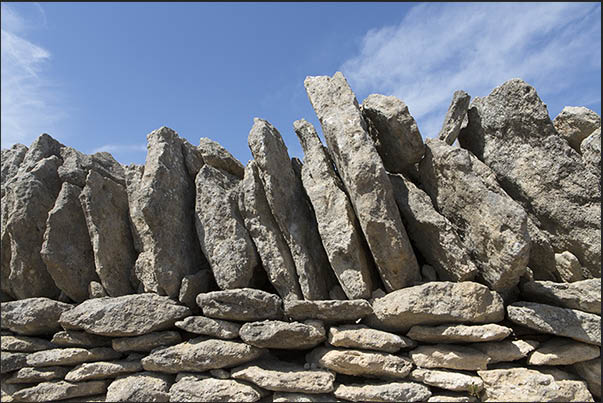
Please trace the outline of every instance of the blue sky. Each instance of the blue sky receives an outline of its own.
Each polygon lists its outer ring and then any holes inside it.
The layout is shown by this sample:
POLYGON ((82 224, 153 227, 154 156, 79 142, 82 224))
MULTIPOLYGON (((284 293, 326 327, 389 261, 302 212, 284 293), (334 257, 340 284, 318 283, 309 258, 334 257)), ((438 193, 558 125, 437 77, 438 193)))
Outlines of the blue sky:
POLYGON ((280 130, 292 156, 304 156, 292 128, 293 121, 302 117, 320 127, 302 86, 306 75, 329 75, 343 70, 360 102, 372 92, 395 95, 406 102, 424 137, 436 136, 454 90, 463 89, 473 97, 487 95, 496 85, 518 76, 534 86, 554 118, 565 105, 586 106, 601 114, 601 5, 596 3, 176 3, 2 3, 2 69, 1 120, 2 148, 17 142, 29 145, 42 131, 83 152, 109 151, 122 163, 143 163, 146 155, 146 134, 165 124, 196 145, 200 137, 208 137, 219 142, 245 164, 251 157, 246 140, 255 116, 267 119, 280 130))

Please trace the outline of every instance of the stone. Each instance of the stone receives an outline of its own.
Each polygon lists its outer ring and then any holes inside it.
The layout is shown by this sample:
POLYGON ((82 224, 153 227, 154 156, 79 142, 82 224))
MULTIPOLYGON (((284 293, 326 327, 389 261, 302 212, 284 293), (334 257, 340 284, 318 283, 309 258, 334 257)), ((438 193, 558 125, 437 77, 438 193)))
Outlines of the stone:
POLYGON ((472 282, 430 282, 425 284, 407 288, 390 293, 384 297, 375 299, 373 303, 373 310, 375 314, 376 324, 387 330, 405 332, 414 325, 431 325, 461 323, 487 323, 498 322, 504 319, 504 308, 502 299, 498 293, 491 291, 484 285, 472 282))
POLYGON ((59 347, 107 347, 111 346, 111 339, 101 336, 95 335, 80 331, 70 330, 57 332, 52 338, 51 343, 59 347))
POLYGON ((569 365, 594 359, 600 356, 600 348, 592 345, 576 342, 570 339, 558 337, 550 339, 539 346, 530 356, 526 362, 530 365, 569 365))
POLYGON ((53 300, 43 297, 37 298, 31 298, 1 303, 1 319, 0 324, 3 329, 8 329, 18 334, 31 336, 38 335, 51 335, 62 329, 58 322, 60 315, 72 309, 73 305, 53 300))
POLYGON ((300 350, 312 348, 326 340, 326 332, 323 324, 319 321, 308 320, 303 323, 297 322, 272 321, 266 320, 267 321, 245 323, 240 329, 239 336, 245 343, 262 348, 300 350))
POLYGON ((307 361, 341 374, 366 377, 371 378, 404 378, 409 374, 412 368, 412 363, 408 358, 381 352, 373 352, 349 349, 338 349, 330 347, 317 347, 306 355, 307 361))
POLYGON ((58 174, 63 182, 68 182, 81 188, 85 187, 87 175, 92 172, 125 186, 124 169, 113 157, 109 152, 101 152, 87 155, 70 147, 62 147, 60 150, 60 156, 63 161, 62 165, 58 168, 58 174))
POLYGON ((236 380, 228 379, 216 379, 210 378, 200 375, 189 375, 182 378, 172 385, 169 391, 170 395, 170 401, 179 402, 254 402, 259 400, 265 393, 256 387, 236 380))
POLYGON ((122 355, 111 348, 101 347, 87 349, 81 348, 59 348, 32 353, 27 355, 27 366, 32 367, 63 366, 75 365, 86 362, 106 360, 119 358, 122 355))
POLYGON ((239 323, 231 322, 223 320, 209 318, 201 316, 189 316, 183 320, 175 323, 175 326, 190 333, 205 335, 222 339, 233 339, 238 337, 241 326, 239 323))
POLYGON ((96 281, 91 281, 88 285, 88 291, 89 299, 107 297, 109 296, 105 289, 101 283, 96 281))
POLYGON ((223 290, 229 289, 250 287, 254 276, 254 272, 258 270, 260 262, 254 245, 246 229, 238 207, 238 185, 240 181, 237 177, 206 164, 199 171, 195 180, 196 190, 195 221, 198 235, 202 250, 208 260, 218 286, 223 290))
POLYGON ((114 378, 122 374, 142 371, 142 367, 139 361, 126 361, 99 362, 83 363, 78 365, 66 374, 65 379, 66 381, 77 382, 100 379, 114 378))
POLYGON ((552 123, 558 134, 575 150, 580 153, 581 142, 597 129, 601 127, 601 117, 595 112, 585 107, 566 106, 555 118, 552 123))
POLYGON ((601 179, 601 127, 596 130, 585 139, 581 142, 580 151, 582 155, 582 160, 586 167, 590 169, 599 179, 599 183, 601 179))
POLYGON ((4 335, 0 338, 1 342, 1 351, 24 352, 33 352, 50 349, 56 347, 51 343, 44 339, 39 338, 35 338, 23 336, 12 336, 4 335))
POLYGON ((431 396, 431 392, 427 386, 413 382, 382 382, 376 383, 350 384, 352 385, 339 384, 335 389, 334 394, 337 398, 355 402, 421 402, 425 401, 431 396))
POLYGON ((209 292, 211 286, 214 281, 211 270, 204 269, 197 272, 197 273, 184 276, 181 283, 178 299, 180 303, 188 307, 194 313, 199 313, 200 311, 199 307, 196 303, 196 298, 198 294, 209 292))
POLYGON ((529 302, 520 301, 507 306, 507 316, 513 322, 537 331, 543 333, 567 337, 589 344, 601 345, 601 320, 600 316, 576 310, 529 302))
POLYGON ((441 393, 443 394, 433 395, 426 401, 430 403, 433 402, 444 402, 449 403, 464 402, 477 403, 478 401, 476 397, 472 396, 468 396, 460 394, 446 393, 447 394, 441 393))
POLYGON ((27 353, 21 352, 16 352, 0 351, 0 373, 3 374, 10 372, 15 371, 28 366, 27 363, 27 353))
POLYGON ((338 71, 333 77, 323 76, 307 77, 304 82, 307 94, 321 124, 329 151, 351 201, 385 288, 388 292, 408 286, 420 278, 419 266, 397 209, 391 185, 381 158, 367 130, 367 126, 355 97, 343 75, 338 71))
POLYGON ((219 291, 215 291, 198 295, 196 301, 203 311, 203 315, 211 318, 241 321, 254 321, 268 319, 281 319, 283 314, 282 311, 282 300, 276 295, 260 290, 248 288, 239 289, 219 291))
POLYGON ((354 322, 372 313, 371 305, 365 300, 360 299, 354 300, 331 300, 309 301, 300 301, 294 300, 284 301, 284 308, 286 316, 297 321, 309 319, 321 320, 327 322, 354 322))
POLYGON ((472 280, 479 270, 471 259, 455 229, 452 223, 435 209, 429 196, 415 185, 408 179, 402 175, 388 174, 390 180, 392 184, 395 199, 401 214, 402 220, 412 243, 425 259, 436 271, 440 280, 461 281, 472 280))
POLYGON ((488 363, 490 365, 495 363, 513 361, 519 360, 524 358, 538 347, 539 342, 531 340, 506 340, 506 341, 482 343, 473 344, 472 347, 480 351, 491 358, 488 363))
POLYGON ((139 336, 114 339, 112 341, 112 346, 114 350, 122 352, 136 351, 143 352, 148 352, 158 347, 173 345, 181 342, 183 340, 177 331, 168 330, 170 331, 154 332, 139 336))
POLYGON ((564 251, 561 253, 554 253, 554 259, 556 275, 562 282, 574 282, 583 280, 587 278, 585 275, 585 271, 582 267, 578 259, 569 251, 564 251))
POLYGON ((211 339, 207 339, 203 337, 199 337, 173 346, 154 350, 152 353, 141 360, 144 369, 148 371, 155 371, 171 373, 176 373, 185 371, 198 372, 203 372, 210 369, 216 369, 235 366, 258 358, 264 350, 239 342, 211 339))
POLYGON ((426 153, 419 166, 420 179, 424 191, 430 196, 437 211, 447 218, 456 228, 458 234, 462 234, 463 245, 479 270, 480 275, 491 289, 506 294, 517 285, 519 279, 525 272, 529 260, 530 238, 528 231, 527 215, 523 208, 505 192, 497 182, 494 172, 467 150, 449 145, 439 140, 432 140, 426 142, 426 153))
POLYGON ((92 169, 86 177, 85 185, 79 197, 85 217, 94 255, 94 261, 97 274, 108 296, 115 297, 134 293, 133 281, 137 282, 134 271, 134 266, 137 256, 133 242, 129 219, 128 195, 125 186, 109 178, 104 177, 92 169))
POLYGON ((231 373, 232 378, 247 381, 257 385, 264 389, 275 391, 287 392, 310 393, 328 393, 334 390, 335 375, 330 371, 318 369, 306 370, 301 366, 291 363, 273 360, 260 360, 234 368, 231 373))
POLYGON ((306 393, 284 392, 274 392, 272 402, 284 402, 282 403, 291 402, 342 402, 330 394, 314 394, 306 393))
POLYGON ((143 372, 134 374, 121 375, 107 387, 106 402, 168 402, 170 397, 168 392, 172 381, 171 377, 165 374, 149 372, 143 372))
POLYGON ((487 324, 483 325, 454 325, 426 326, 416 325, 412 327, 406 336, 416 341, 432 343, 471 343, 480 342, 499 341, 507 337, 512 333, 512 329, 504 326, 493 324, 487 324))
POLYGON ((601 193, 598 179, 584 164, 581 158, 557 132, 550 119, 546 105, 541 100, 533 87, 519 79, 511 79, 493 90, 487 97, 474 99, 468 112, 469 120, 468 126, 459 134, 460 145, 469 150, 495 172, 497 181, 509 196, 521 204, 536 224, 547 236, 555 252, 570 251, 590 273, 592 277, 601 277, 601 193))
POLYGON ((448 344, 438 344, 434 345, 422 345, 409 352, 409 356, 418 367, 425 368, 443 368, 472 371, 486 368, 489 361, 489 357, 480 351, 471 347, 448 344))
POLYGON ((521 294, 527 300, 543 303, 566 308, 575 309, 590 313, 601 314, 601 278, 590 279, 568 283, 558 283, 547 281, 541 281, 527 282, 521 285, 521 294))
POLYGON ((587 382, 588 387, 591 393, 595 396, 600 399, 601 397, 601 358, 586 361, 575 363, 572 367, 578 375, 587 382))
POLYGON ((25 145, 19 144, 13 144, 10 149, 1 149, 1 159, 2 163, 0 169, 0 183, 1 193, 0 197, 4 197, 5 193, 5 185, 16 175, 28 149, 25 145))
POLYGON ((418 368, 412 371, 410 375, 410 379, 419 382, 442 389, 463 392, 478 392, 483 389, 483 382, 480 377, 459 372, 444 370, 433 370, 418 368))
POLYGON ((200 139, 200 143, 197 147, 197 150, 201 156, 205 164, 229 173, 239 179, 243 179, 245 166, 223 147, 217 142, 205 137, 200 139))
POLYGON ((295 122, 293 126, 302 146, 304 153, 304 162, 301 172, 303 186, 312 204, 318 226, 318 230, 325 250, 332 268, 347 298, 351 299, 368 298, 372 290, 371 265, 371 257, 362 235, 362 231, 352 205, 346 194, 342 183, 334 169, 333 163, 314 128, 310 123, 302 119, 295 122))
POLYGON ((73 383, 60 380, 43 382, 29 388, 23 389, 13 394, 13 398, 17 401, 40 402, 54 401, 77 397, 93 395, 104 393, 106 389, 106 385, 104 381, 94 381, 78 383, 73 383))
POLYGON ((438 135, 438 139, 443 141, 450 145, 453 145, 459 135, 463 122, 466 118, 468 109, 470 102, 470 96, 465 91, 459 90, 454 92, 452 100, 447 112, 441 129, 438 135))
POLYGON ((65 146, 61 143, 46 133, 43 133, 37 138, 32 143, 27 150, 20 167, 19 166, 19 171, 24 172, 30 172, 40 161, 54 156, 58 158, 58 160, 62 162, 61 151, 65 146))
POLYGON ((271 211, 258 170, 256 161, 250 160, 245 168, 244 178, 240 184, 239 203, 239 208, 249 234, 252 238, 263 266, 267 273, 270 282, 282 299, 302 299, 302 293, 297 278, 295 264, 288 246, 271 211))
POLYGON ((12 374, 11 377, 6 380, 7 383, 12 384, 27 384, 38 383, 58 379, 63 379, 69 370, 70 369, 63 367, 55 366, 53 367, 40 367, 42 368, 26 367, 22 368, 12 374))
POLYGON ((336 347, 342 347, 356 349, 381 351, 391 353, 395 353, 401 349, 406 348, 410 348, 416 346, 415 342, 405 337, 383 331, 370 328, 364 325, 342 325, 330 327, 328 335, 328 343, 336 347))
POLYGON ((137 336, 172 327, 176 321, 191 314, 189 309, 180 305, 166 297, 149 293, 123 296, 99 298, 88 300, 80 304, 72 310, 60 316, 59 322, 66 330, 75 329, 80 329, 90 333, 105 336, 137 336))
POLYGON ((254 124, 248 136, 248 144, 257 166, 259 175, 264 187, 265 194, 273 216, 288 246, 295 265, 301 290, 305 299, 310 300, 324 299, 328 298, 328 291, 331 285, 335 283, 334 275, 323 247, 315 219, 300 179, 295 174, 284 142, 278 130, 268 122, 255 117, 254 124))
POLYGON ((106 402, 106 394, 99 394, 97 395, 93 395, 89 396, 79 397, 63 400, 59 401, 62 403, 72 403, 93 402, 106 402))

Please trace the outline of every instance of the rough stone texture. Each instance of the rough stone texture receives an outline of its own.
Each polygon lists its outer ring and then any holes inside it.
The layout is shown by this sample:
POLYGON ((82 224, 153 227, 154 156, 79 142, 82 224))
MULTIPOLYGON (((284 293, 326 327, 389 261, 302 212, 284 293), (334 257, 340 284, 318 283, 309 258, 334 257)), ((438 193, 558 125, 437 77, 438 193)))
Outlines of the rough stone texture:
POLYGON ((600 356, 600 348, 592 345, 576 342, 570 339, 564 338, 553 338, 539 346, 530 356, 526 362, 530 365, 570 365, 579 362, 591 360, 600 356))
POLYGON ((341 384, 336 387, 334 394, 337 398, 355 402, 420 402, 425 401, 431 396, 431 392, 427 386, 418 383, 410 382, 388 382, 384 383, 375 383, 355 384, 347 385, 341 384))
POLYGON ((516 361, 524 358, 538 347, 539 343, 537 341, 529 340, 512 340, 514 341, 507 340, 507 341, 483 343, 477 343, 471 346, 480 351, 489 357, 490 357, 489 365, 500 362, 516 361))
POLYGON ((599 184, 601 181, 601 128, 598 128, 581 143, 580 149, 582 156, 583 163, 599 178, 599 184))
POLYGON ((273 395, 272 402, 281 402, 285 403, 290 402, 343 402, 330 394, 309 394, 301 393, 279 392, 275 392, 273 395))
POLYGON ((51 343, 44 339, 38 338, 34 338, 23 336, 14 336, 4 335, 0 338, 1 342, 1 351, 26 352, 32 352, 50 349, 56 347, 51 343))
POLYGON ((81 329, 90 333, 106 336, 136 336, 172 327, 176 321, 191 314, 190 310, 165 297, 149 293, 130 295, 118 297, 107 297, 88 300, 62 315, 59 320, 60 324, 66 329, 81 329))
POLYGON ((403 348, 409 348, 417 346, 415 342, 405 337, 383 331, 370 328, 364 325, 341 325, 336 327, 334 326, 330 327, 328 335, 328 343, 336 347, 341 347, 357 349, 382 351, 392 353, 396 352, 403 348))
POLYGON ((467 392, 472 391, 480 391, 483 387, 483 381, 477 376, 452 371, 442 370, 430 370, 419 368, 412 370, 410 375, 410 379, 428 385, 437 387, 443 389, 455 391, 463 391, 467 392))
POLYGON ((334 391, 334 384, 335 376, 332 372, 324 370, 306 370, 301 366, 285 362, 273 360, 259 360, 233 369, 230 375, 234 378, 251 382, 267 390, 287 392, 316 393, 327 393, 334 391))
POLYGON ((456 227, 465 247, 473 261, 479 269, 479 274, 492 289, 505 293, 514 287, 524 273, 529 260, 530 240, 527 224, 527 215, 521 206, 510 197, 505 192, 497 182, 493 171, 466 150, 451 146, 439 140, 427 141, 425 158, 420 162, 420 178, 424 189, 431 198, 436 209, 456 227))
POLYGON ((484 325, 442 325, 433 327, 427 326, 413 326, 407 334, 407 337, 421 342, 436 343, 468 343, 479 342, 498 341, 504 339, 512 333, 512 329, 507 327, 494 324, 486 324, 484 325))
POLYGON ((59 347, 102 347, 111 346, 111 339, 101 336, 93 335, 85 332, 72 330, 65 331, 61 331, 55 334, 50 342, 59 347))
POLYGON ((28 367, 22 368, 12 374, 10 378, 6 379, 6 382, 10 384, 25 384, 38 383, 56 379, 63 379, 69 370, 68 368, 55 366, 56 367, 44 367, 38 368, 28 367))
POLYGON ((592 313, 601 314, 601 279, 597 278, 569 283, 558 283, 547 281, 541 281, 527 282, 521 285, 521 294, 525 299, 533 301, 592 313))
POLYGON ((23 352, 12 352, 2 351, 0 354, 0 373, 2 374, 18 370, 22 368, 27 367, 27 358, 28 354, 23 352))
POLYGON ((70 147, 62 147, 60 150, 60 155, 63 162, 58 171, 59 176, 63 182, 68 182, 81 188, 85 187, 87 175, 93 171, 103 177, 107 178, 120 184, 125 186, 124 169, 108 152, 103 152, 87 155, 70 147))
POLYGON ((368 298, 372 290, 372 281, 371 276, 372 260, 352 205, 346 194, 342 183, 334 169, 333 163, 314 128, 311 124, 304 120, 294 121, 294 128, 304 151, 304 164, 301 170, 301 175, 304 188, 312 204, 318 226, 318 230, 331 265, 348 299, 368 298))
POLYGON ((211 369, 215 369, 235 366, 255 359, 259 357, 263 351, 257 348, 243 343, 231 341, 208 339, 201 337, 166 348, 154 350, 152 353, 141 360, 144 369, 148 371, 155 371, 171 373, 176 373, 184 371, 201 372, 211 369))
POLYGON ((309 320, 304 323, 296 322, 272 321, 252 322, 246 323, 240 328, 239 335, 242 340, 246 343, 261 348, 284 349, 291 349, 296 350, 312 348, 326 340, 326 332, 323 324, 319 321, 313 321, 309 320))
POLYGON ((574 152, 565 140, 558 135, 549 117, 546 106, 539 98, 534 88, 519 79, 511 79, 493 90, 487 97, 474 99, 469 110, 469 123, 459 136, 461 146, 468 149, 493 170, 499 183, 511 197, 521 203, 538 227, 547 234, 556 252, 571 251, 595 278, 601 276, 601 193, 598 178, 585 167, 578 153, 574 152))
POLYGON ((171 331, 154 332, 134 337, 112 339, 112 345, 113 349, 121 352, 132 351, 147 352, 152 350, 157 347, 173 345, 181 342, 182 338, 178 332, 170 330, 171 331))
POLYGON ((288 246, 271 211, 259 174, 256 162, 251 160, 245 168, 244 180, 240 183, 239 206, 241 214, 244 218, 245 225, 256 247, 264 268, 267 272, 269 281, 283 299, 302 299, 302 293, 297 278, 295 265, 288 246))
POLYGON ((254 402, 259 400, 265 394, 258 388, 245 383, 230 379, 214 379, 201 375, 188 375, 183 377, 173 384, 169 391, 170 395, 170 401, 177 402, 254 402))
POLYGON ((555 118, 552 123, 555 129, 560 136, 565 139, 572 148, 580 153, 582 141, 597 129, 601 127, 601 117, 595 112, 585 107, 566 106, 555 118))
POLYGON ((254 321, 268 319, 281 319, 283 314, 282 311, 282 301, 278 296, 264 291, 248 288, 211 292, 198 295, 196 301, 203 311, 203 315, 211 318, 242 321, 254 321))
POLYGON ((43 297, 35 298, 21 299, 16 301, 4 302, 1 305, 1 319, 0 323, 1 327, 23 335, 50 335, 62 330, 58 322, 60 315, 72 309, 72 305, 53 300, 43 297))
POLYGON ((388 174, 389 178, 392 184, 394 196, 410 239, 415 247, 436 271, 441 280, 463 281, 472 280, 477 273, 478 269, 471 259, 463 244, 461 239, 457 234, 452 223, 435 209, 429 196, 402 175, 388 174))
POLYGON ((470 96, 465 91, 459 90, 454 92, 452 100, 447 112, 441 129, 437 137, 451 146, 456 140, 460 132, 463 122, 467 115, 467 111, 470 103, 470 96))
POLYGON ((54 401, 83 396, 94 395, 104 393, 106 389, 106 385, 104 381, 94 381, 78 383, 73 383, 60 380, 58 381, 43 382, 37 385, 19 391, 12 395, 15 401, 40 402, 54 401))
POLYGON ((578 259, 569 251, 564 251, 563 253, 554 253, 554 262, 556 274, 559 279, 564 282, 571 282, 580 281, 586 279, 588 275, 587 271, 583 269, 578 259))
POLYGON ((22 162, 26 154, 28 149, 25 145, 19 144, 13 144, 10 149, 1 149, 1 162, 2 160, 0 175, 1 192, 1 197, 4 197, 5 191, 4 187, 17 173, 22 162))
POLYGON ((575 371, 587 382, 589 390, 592 394, 600 399, 601 397, 601 358, 599 358, 583 362, 576 363, 572 366, 575 371))
POLYGON ((445 368, 461 370, 473 370, 486 369, 487 365, 489 361, 489 357, 478 350, 471 347, 461 346, 449 344, 438 344, 433 346, 427 345, 422 345, 409 352, 409 356, 418 367, 427 368, 445 368))
POLYGON ((594 314, 585 313, 581 311, 558 307, 542 304, 519 301, 507 306, 507 316, 513 322, 518 324, 538 331, 538 332, 567 337, 590 344, 601 345, 601 317, 594 314))
POLYGON ((201 316, 189 316, 183 320, 175 323, 175 326, 188 332, 198 334, 205 335, 222 339, 233 339, 238 337, 241 326, 240 324, 223 320, 208 318, 201 316))
POLYGON ((313 319, 322 320, 326 322, 354 322, 372 313, 371 305, 365 300, 358 299, 356 300, 333 300, 311 301, 298 301, 294 300, 284 301, 284 308, 286 316, 294 320, 300 320, 313 319))
POLYGON ((447 394, 441 393, 443 394, 433 395, 426 401, 430 403, 433 402, 443 402, 447 403, 464 402, 476 403, 478 402, 477 398, 473 397, 474 396, 459 395, 451 393, 445 393, 447 394))
POLYGON ((194 313, 200 312, 199 306, 196 303, 196 298, 198 294, 208 292, 214 280, 211 270, 200 270, 199 272, 189 275, 183 277, 181 284, 178 298, 179 302, 188 307, 194 313))
POLYGON ((102 347, 88 349, 80 348, 60 348, 32 353, 27 355, 27 366, 34 367, 43 367, 59 365, 61 366, 70 365, 75 365, 86 362, 108 360, 119 358, 122 355, 110 348, 102 347))
POLYGON ((208 260, 218 286, 223 289, 251 287, 254 273, 259 268, 259 259, 253 243, 246 229, 238 207, 238 185, 240 181, 237 177, 206 164, 200 170, 195 178, 196 192, 196 203, 195 207, 196 227, 201 247, 208 260))
POLYGON ((223 147, 215 141, 205 137, 200 139, 200 143, 196 150, 200 153, 205 164, 229 173, 240 179, 242 179, 244 175, 244 167, 242 163, 235 158, 223 147))
POLYGON ((65 381, 76 382, 99 379, 114 378, 122 374, 142 371, 142 367, 139 361, 126 361, 100 362, 83 363, 77 366, 66 374, 65 381))
POLYGON ((374 301, 373 306, 376 322, 381 328, 405 332, 414 325, 432 325, 452 323, 481 323, 500 322, 504 317, 504 308, 502 298, 495 292, 490 290, 484 285, 472 282, 431 282, 422 285, 411 287, 396 291, 374 301))
POLYGON ((277 129, 268 122, 255 117, 253 126, 249 134, 248 143, 257 165, 259 175, 264 186, 266 198, 276 222, 288 245, 295 265, 301 290, 305 299, 312 300, 328 298, 328 291, 333 281, 334 276, 331 270, 328 259, 321 242, 315 218, 312 213, 300 179, 296 176, 290 161, 287 149, 281 136, 277 129))
POLYGON ((343 75, 338 71, 333 77, 323 76, 307 77, 304 82, 307 94, 318 117, 330 152, 346 190, 349 196, 387 292, 411 285, 420 278, 419 267, 395 203, 392 188, 382 161, 367 131, 367 127, 355 97, 343 75))
POLYGON ((349 349, 338 349, 327 347, 318 347, 307 354, 306 359, 308 362, 313 363, 341 374, 373 378, 377 377, 394 378, 404 378, 409 374, 412 368, 412 363, 408 358, 380 352, 372 352, 349 349))
POLYGON ((88 285, 88 291, 89 299, 96 298, 100 298, 109 296, 101 283, 96 281, 91 281, 88 285))
POLYGON ((170 397, 168 391, 172 381, 170 376, 164 374, 149 372, 144 372, 133 374, 120 376, 107 387, 106 402, 168 402, 170 397))

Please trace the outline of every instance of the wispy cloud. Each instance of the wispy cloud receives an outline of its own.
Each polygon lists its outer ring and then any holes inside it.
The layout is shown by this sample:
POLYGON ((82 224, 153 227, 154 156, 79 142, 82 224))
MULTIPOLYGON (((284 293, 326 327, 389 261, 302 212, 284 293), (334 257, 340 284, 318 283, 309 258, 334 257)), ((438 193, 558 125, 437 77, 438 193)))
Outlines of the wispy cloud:
POLYGON ((601 75, 601 4, 559 3, 424 3, 412 8, 399 25, 370 30, 364 37, 359 54, 342 65, 342 70, 358 94, 378 92, 396 96, 405 101, 426 138, 437 135, 453 92, 462 88, 473 97, 487 95, 494 87, 511 78, 520 77, 535 86, 541 96, 562 96, 585 105, 594 104, 600 106, 601 95, 600 86, 584 84, 585 73, 601 75), (571 92, 577 90, 577 83, 583 93, 566 96, 571 92))
POLYGON ((146 152, 147 150, 146 144, 120 145, 122 144, 107 144, 93 150, 92 153, 103 152, 115 153, 124 152, 146 152))

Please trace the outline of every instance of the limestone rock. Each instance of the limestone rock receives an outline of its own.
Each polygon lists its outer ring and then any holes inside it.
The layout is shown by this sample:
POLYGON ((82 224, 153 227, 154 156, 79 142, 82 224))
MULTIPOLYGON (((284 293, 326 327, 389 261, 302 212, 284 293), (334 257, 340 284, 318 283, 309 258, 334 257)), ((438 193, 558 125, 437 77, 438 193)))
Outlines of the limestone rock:
POLYGON ((489 361, 489 357, 478 350, 471 347, 461 346, 449 344, 438 344, 436 345, 422 345, 409 352, 409 356, 418 367, 427 368, 446 368, 460 370, 473 370, 486 369, 487 365, 489 361))
POLYGON ((21 144, 13 144, 10 149, 1 149, 1 159, 2 163, 0 168, 1 186, 1 197, 4 197, 5 193, 5 185, 16 175, 28 149, 27 147, 21 144))
POLYGON ((65 381, 78 382, 99 379, 114 378, 121 374, 142 371, 142 367, 139 361, 126 361, 98 362, 93 362, 80 364, 66 374, 65 381))
POLYGON ((341 384, 336 387, 334 394, 337 398, 343 399, 355 402, 421 402, 425 401, 431 396, 431 392, 427 386, 413 382, 381 382, 379 383, 369 383, 345 385, 341 384))
POLYGON ((479 401, 474 397, 461 394, 447 393, 446 394, 442 393, 443 394, 433 395, 427 400, 428 403, 435 402, 441 402, 450 403, 463 402, 476 403, 479 401))
POLYGON ((24 352, 32 352, 50 349, 56 347, 51 343, 44 339, 39 338, 35 338, 23 336, 13 336, 3 335, 0 340, 1 340, 1 351, 24 352))
POLYGON ((223 320, 209 318, 201 316, 189 316, 183 320, 175 323, 175 326, 188 332, 198 334, 205 335, 222 339, 233 339, 238 337, 241 326, 240 324, 223 320))
POLYGON ((558 283, 547 281, 541 281, 527 282, 521 285, 521 290, 522 296, 528 300, 554 305, 558 307, 563 307, 597 314, 601 315, 601 278, 565 283, 558 283))
POLYGON ((581 142, 597 129, 601 127, 601 117, 595 112, 585 107, 578 107, 566 106, 553 121, 554 128, 560 136, 565 139, 572 148, 580 153, 581 142))
POLYGON ((306 393, 284 392, 274 392, 272 402, 281 402, 285 403, 290 402, 343 402, 330 394, 314 394, 306 393))
POLYGON ((24 172, 28 172, 32 170, 39 161, 55 156, 62 162, 61 151, 65 146, 61 143, 44 132, 31 144, 27 151, 19 168, 20 171, 24 172))
POLYGON ((390 353, 394 353, 403 348, 410 348, 416 346, 415 342, 405 337, 383 331, 370 328, 364 325, 341 325, 330 327, 328 335, 328 343, 336 347, 341 347, 357 349, 382 351, 390 353))
POLYGON ((554 338, 540 345, 538 349, 531 354, 527 362, 530 365, 570 365, 579 362, 587 361, 596 358, 600 356, 600 348, 592 345, 576 342, 570 339, 564 338, 554 338))
POLYGON ((143 372, 139 373, 120 376, 107 387, 106 402, 168 402, 170 397, 168 392, 172 381, 170 376, 164 374, 149 372, 143 372))
POLYGON ((200 375, 189 375, 182 378, 172 385, 169 391, 170 395, 170 401, 177 402, 254 402, 259 400, 265 393, 256 387, 245 383, 230 379, 216 379, 210 378, 200 375))
POLYGON ((18 370, 22 368, 27 367, 27 353, 21 352, 16 352, 0 351, 0 373, 2 374, 18 370))
POLYGON ((470 96, 465 91, 459 90, 454 92, 452 100, 446 115, 441 129, 437 138, 451 145, 455 142, 461 129, 463 122, 467 115, 467 111, 470 103, 470 96))
POLYGON ((506 341, 482 343, 477 343, 471 346, 480 351, 489 357, 490 357, 488 364, 492 364, 501 362, 514 361, 522 359, 537 348, 539 344, 537 341, 529 340, 506 340, 506 341))
POLYGON ((554 256, 555 269, 557 277, 564 282, 574 282, 583 280, 587 278, 585 275, 586 274, 579 261, 570 251, 564 251, 561 253, 555 253, 554 256))
POLYGON ((114 350, 122 352, 132 351, 147 352, 153 350, 154 348, 176 344, 181 342, 182 338, 178 332, 170 330, 171 331, 155 332, 145 334, 140 336, 114 339, 112 341, 112 346, 114 350))
POLYGON ((582 156, 583 163, 599 178, 599 183, 601 180, 601 128, 599 128, 593 132, 593 133, 583 140, 581 144, 580 149, 582 156))
POLYGON ((106 360, 119 358, 122 355, 110 348, 102 347, 88 349, 80 348, 60 348, 32 353, 27 355, 27 366, 34 367, 43 367, 59 365, 61 366, 74 365, 86 362, 106 360))
POLYGON ((63 379, 69 370, 70 369, 63 367, 55 366, 53 367, 42 367, 38 368, 30 367, 24 367, 13 373, 10 378, 5 381, 10 384, 27 384, 38 383, 58 379, 63 379))
POLYGON ((89 299, 106 297, 109 296, 101 283, 96 281, 91 281, 88 285, 88 291, 89 299))
POLYGON ((431 343, 470 343, 479 342, 498 341, 504 339, 512 333, 512 329, 507 327, 494 324, 487 324, 483 325, 442 325, 433 327, 416 325, 411 328, 407 336, 414 340, 431 343))
POLYGON ((480 377, 463 373, 453 371, 441 370, 431 370, 418 368, 411 371, 410 378, 412 380, 443 389, 455 391, 463 391, 467 392, 474 391, 479 392, 483 387, 483 382, 480 377))
POLYGON ((65 331, 61 331, 55 334, 54 335, 51 341, 54 345, 61 347, 102 347, 111 346, 111 339, 101 336, 95 335, 80 331, 70 330, 65 331))
POLYGON ((300 301, 294 300, 284 301, 284 308, 286 316, 294 320, 298 320, 315 319, 327 322, 354 322, 372 313, 371 305, 365 300, 360 299, 354 300, 332 300, 310 301, 300 301))
POLYGON ((39 402, 44 402, 62 400, 70 398, 93 395, 104 393, 106 389, 106 385, 104 381, 94 381, 78 383, 73 383, 60 380, 59 381, 43 382, 29 388, 23 389, 15 393, 13 396, 16 401, 39 402))
POLYGON ((99 298, 85 301, 72 310, 61 315, 59 322, 66 329, 81 329, 89 333, 106 336, 136 336, 172 327, 176 321, 191 314, 189 309, 179 305, 168 298, 149 293, 124 296, 99 298))
POLYGON ((93 171, 97 174, 125 186, 124 169, 108 152, 101 152, 89 155, 80 152, 70 147, 62 147, 60 150, 60 155, 63 161, 62 165, 58 169, 58 174, 63 182, 68 182, 81 188, 85 187, 87 175, 93 171))
POLYGON ((244 173, 244 167, 242 163, 235 158, 223 147, 218 143, 208 138, 200 138, 200 143, 197 149, 201 156, 205 164, 229 173, 239 179, 243 179, 244 173))
POLYGON ((214 281, 211 270, 204 269, 197 272, 197 273, 189 275, 183 277, 180 288, 178 299, 180 303, 190 308, 193 313, 197 313, 200 312, 199 307, 196 303, 196 296, 201 293, 209 292, 211 286, 214 281))
POLYGON ((600 399, 601 397, 601 358, 599 358, 583 362, 580 362, 573 365, 573 369, 587 382, 590 392, 595 396, 600 399))
POLYGON ((264 291, 248 288, 242 289, 237 289, 211 292, 198 295, 196 301, 203 311, 203 315, 211 318, 242 321, 252 321, 268 319, 282 319, 282 301, 278 296, 264 291))
POLYGON ((0 323, 3 328, 8 329, 18 334, 27 335, 49 335, 61 330, 58 320, 62 313, 72 310, 73 306, 69 304, 56 301, 43 297, 35 298, 21 299, 16 301, 4 302, 1 305, 1 319, 0 323))
POLYGON ((284 349, 291 349, 295 350, 312 348, 326 340, 325 328, 322 323, 318 321, 307 321, 303 323, 297 322, 271 321, 266 321, 245 323, 240 329, 239 334, 240 338, 246 343, 261 348, 284 349))

